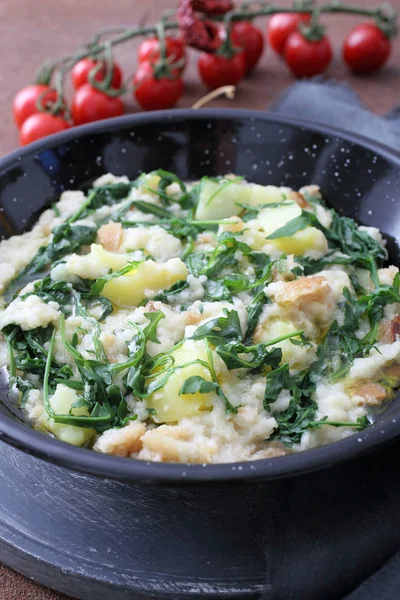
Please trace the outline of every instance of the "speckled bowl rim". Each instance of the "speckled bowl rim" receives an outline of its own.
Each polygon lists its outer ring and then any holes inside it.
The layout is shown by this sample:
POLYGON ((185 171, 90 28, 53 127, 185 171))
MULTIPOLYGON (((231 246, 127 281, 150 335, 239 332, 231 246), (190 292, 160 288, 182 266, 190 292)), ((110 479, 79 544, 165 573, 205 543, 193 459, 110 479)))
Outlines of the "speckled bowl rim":
MULTIPOLYGON (((0 440, 35 456, 70 469, 101 477, 131 482, 167 484, 206 482, 265 480, 294 476, 329 467, 335 464, 358 457, 400 436, 400 416, 384 418, 369 428, 342 440, 317 448, 286 456, 255 461, 204 465, 149 462, 100 454, 90 450, 75 447, 47 436, 5 415, 0 414, 0 440)), ((74 139, 84 137, 93 133, 113 131, 138 124, 157 121, 206 120, 211 118, 220 120, 245 119, 275 123, 331 136, 359 145, 378 154, 383 158, 400 166, 400 153, 380 143, 357 134, 345 132, 341 129, 287 116, 241 109, 175 109, 120 117, 85 125, 53 135, 13 152, 0 160, 0 174, 21 159, 74 139)))

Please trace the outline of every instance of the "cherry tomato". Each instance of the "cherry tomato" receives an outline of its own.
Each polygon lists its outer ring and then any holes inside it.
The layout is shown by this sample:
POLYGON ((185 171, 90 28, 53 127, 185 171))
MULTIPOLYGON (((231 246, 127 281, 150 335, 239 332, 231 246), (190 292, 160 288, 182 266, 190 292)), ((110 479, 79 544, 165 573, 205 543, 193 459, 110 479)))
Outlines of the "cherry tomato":
POLYGON ((92 87, 90 84, 85 84, 78 89, 74 94, 72 104, 72 113, 74 124, 79 125, 90 122, 119 116, 124 113, 124 107, 120 97, 112 97, 105 94, 92 87))
MULTIPOLYGON (((153 37, 143 41, 139 47, 138 52, 138 63, 146 62, 155 63, 160 60, 160 46, 158 38, 153 37)), ((185 46, 182 40, 172 37, 165 37, 166 53, 166 57, 168 61, 175 62, 183 60, 184 62, 183 66, 179 69, 181 73, 184 71, 186 60, 186 55, 185 46)))
POLYGON ((352 71, 359 74, 370 74, 382 67, 389 57, 391 52, 391 43, 379 27, 372 23, 362 23, 352 30, 345 40, 343 48, 343 58, 352 71))
POLYGON ((165 76, 156 79, 153 64, 148 61, 139 64, 138 69, 134 77, 133 81, 135 89, 134 94, 139 105, 145 110, 159 110, 167 108, 172 108, 180 98, 183 92, 184 86, 183 82, 177 70, 173 70, 171 74, 171 78, 165 76))
POLYGON ((253 25, 250 21, 241 21, 233 24, 231 32, 231 37, 234 45, 243 49, 246 60, 246 73, 250 72, 255 66, 261 57, 264 47, 264 39, 261 30, 253 25))
POLYGON ((24 121, 20 130, 20 144, 25 145, 35 141, 43 137, 68 129, 69 125, 63 118, 45 113, 37 112, 24 121))
POLYGON ((237 51, 230 59, 222 55, 208 53, 204 52, 200 54, 198 65, 199 74, 203 82, 208 88, 212 90, 225 85, 237 85, 246 73, 247 63, 244 51, 237 51))
POLYGON ((298 78, 307 77, 311 77, 323 72, 328 66, 332 58, 332 50, 329 40, 324 36, 318 41, 308 41, 301 33, 296 31, 290 35, 285 45, 284 56, 286 62, 293 74, 298 78))
MULTIPOLYGON (((73 86, 75 90, 88 83, 89 83, 89 72, 97 65, 97 61, 90 58, 84 58, 77 62, 74 66, 71 73, 73 86)), ((111 88, 116 89, 120 89, 122 84, 122 71, 118 64, 114 61, 113 66, 113 71, 111 83, 111 88)), ((103 66, 96 72, 95 81, 102 82, 106 76, 106 66, 103 60, 103 66)))
POLYGON ((304 13, 277 13, 269 20, 267 32, 269 43, 273 50, 280 55, 284 55, 284 47, 289 36, 297 30, 298 26, 301 22, 307 23, 310 19, 310 14, 304 13))
POLYGON ((57 98, 57 92, 46 85, 30 85, 20 90, 16 95, 13 102, 13 111, 14 119, 19 129, 21 127, 25 120, 34 114, 40 112, 36 106, 37 99, 48 90, 48 92, 43 97, 43 103, 45 107, 47 103, 54 103, 57 98))

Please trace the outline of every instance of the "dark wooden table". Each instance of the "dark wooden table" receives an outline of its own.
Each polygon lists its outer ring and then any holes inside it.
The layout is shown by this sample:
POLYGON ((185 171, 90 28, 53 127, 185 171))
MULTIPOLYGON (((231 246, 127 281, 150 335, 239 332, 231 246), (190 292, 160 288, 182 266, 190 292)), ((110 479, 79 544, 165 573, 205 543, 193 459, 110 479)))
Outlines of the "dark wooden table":
MULTIPOLYGON (((112 25, 136 25, 143 18, 148 23, 154 22, 162 11, 174 5, 175 0, 149 0, 145 3, 129 0, 122 0, 112 3, 95 0, 60 0, 54 3, 29 0, 0 0, 0 54, 2 58, 0 69, 0 120, 1 124, 0 155, 4 155, 16 148, 18 144, 18 137, 11 115, 12 98, 19 89, 32 81, 36 69, 41 62, 70 52, 85 42, 95 30, 112 25)), ((367 108, 376 113, 383 114, 400 102, 400 40, 395 40, 393 47, 393 53, 387 68, 372 78, 363 78, 350 76, 340 58, 340 46, 345 35, 358 20, 354 17, 335 16, 328 16, 329 32, 335 48, 335 59, 327 73, 329 77, 348 82, 356 91, 367 108)), ((215 100, 210 106, 251 108, 263 111, 293 80, 283 64, 271 51, 267 51, 255 73, 241 85, 235 100, 230 102, 224 99, 215 100)), ((44 588, 0 565, 0 600, 53 600, 65 597, 44 588)), ((192 53, 186 75, 186 92, 180 103, 182 107, 190 106, 206 92, 197 77, 196 54, 192 53)), ((134 71, 137 42, 129 42, 117 49, 116 55, 127 73, 134 71)), ((126 97, 126 111, 133 112, 138 110, 131 97, 126 97)), ((374 0, 359 0, 361 6, 374 6, 374 0)), ((259 25, 265 29, 265 20, 259 20, 259 25)), ((393 0, 394 4, 400 9, 400 0, 393 0)), ((290 5, 286 0, 281 0, 282 5, 290 5)))

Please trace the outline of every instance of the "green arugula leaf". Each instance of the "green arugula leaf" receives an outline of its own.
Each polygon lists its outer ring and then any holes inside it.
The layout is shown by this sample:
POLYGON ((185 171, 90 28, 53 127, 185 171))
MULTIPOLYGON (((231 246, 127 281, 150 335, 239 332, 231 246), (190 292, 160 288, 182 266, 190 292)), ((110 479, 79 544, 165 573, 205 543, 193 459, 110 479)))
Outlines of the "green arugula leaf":
POLYGON ((237 311, 224 308, 223 310, 224 316, 214 318, 199 326, 195 331, 191 339, 197 340, 202 339, 206 339, 215 345, 219 345, 231 340, 242 340, 243 336, 237 311))
POLYGON ((216 390, 218 386, 215 382, 207 380, 200 376, 191 376, 183 383, 179 391, 178 395, 186 394, 190 394, 201 393, 199 394, 209 393, 216 390))

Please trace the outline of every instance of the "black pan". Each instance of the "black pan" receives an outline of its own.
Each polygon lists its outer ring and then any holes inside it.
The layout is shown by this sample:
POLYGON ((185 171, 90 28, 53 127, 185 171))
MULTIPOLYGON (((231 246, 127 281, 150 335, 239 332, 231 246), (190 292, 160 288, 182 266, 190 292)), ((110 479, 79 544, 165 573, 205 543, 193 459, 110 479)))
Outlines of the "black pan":
MULTIPOLYGON (((43 522, 33 503, 17 509, 13 497, 24 481, 24 496, 31 497, 33 479, 47 481, 47 509, 60 511, 60 496, 64 518, 68 520, 68 505, 79 505, 81 511, 89 510, 81 495, 90 488, 101 503, 108 487, 116 487, 135 518, 119 523, 121 538, 132 551, 128 561, 119 558, 110 572, 103 566, 115 598, 132 596, 118 595, 115 589, 144 594, 187 594, 192 581, 204 580, 203 595, 271 594, 265 598, 314 598, 340 598, 386 560, 400 546, 400 483, 397 476, 400 427, 400 400, 396 398, 373 426, 342 441, 299 454, 255 462, 204 466, 149 463, 107 456, 70 446, 30 429, 10 400, 5 376, 0 384, 0 438, 12 446, 54 464, 88 474, 87 478, 44 463, 0 444, 0 474, 6 483, 0 487, 0 502, 6 507, 4 521, 21 523, 22 515, 33 514, 23 522, 32 542, 39 540, 35 552, 18 538, 19 526, 11 530, 0 521, 0 559, 27 573, 34 573, 41 581, 83 598, 102 598, 102 587, 95 587, 96 574, 90 567, 94 560, 83 543, 72 539, 73 519, 60 530, 54 517, 48 543, 63 553, 71 542, 70 556, 80 548, 80 559, 70 567, 92 591, 86 594, 61 571, 60 563, 39 551, 43 522), (134 541, 142 534, 139 515, 144 515, 147 538, 154 541, 146 559, 134 541), (10 552, 10 544, 46 563, 45 569, 35 568, 10 552), (174 492, 135 485, 142 482, 168 485, 191 484, 190 488, 174 492), (149 498, 153 504, 150 512, 169 510, 161 528, 148 522, 149 498), (168 534, 171 546, 160 550, 160 536, 168 534), (157 570, 159 583, 149 585, 150 569, 157 570), (137 568, 141 574, 129 579, 127 571, 137 568), (55 482, 67 482, 61 492, 55 482), (171 559, 179 553, 179 567, 171 559), (224 486, 223 482, 234 481, 236 485, 224 486), (193 536, 184 536, 189 526, 193 536), (7 549, 2 555, 1 539, 7 549), (126 574, 118 579, 116 571, 126 574)), ((95 178, 108 171, 134 178, 141 172, 161 168, 175 172, 184 180, 235 172, 255 182, 298 187, 312 182, 320 185, 328 204, 365 225, 380 227, 387 239, 392 263, 399 264, 400 214, 400 155, 381 145, 328 127, 243 110, 165 111, 119 118, 67 131, 17 151, 0 162, 0 235, 7 236, 29 229, 43 209, 56 200, 63 189, 86 189, 95 178)), ((100 510, 97 523, 97 560, 104 559, 106 531, 100 510)))

